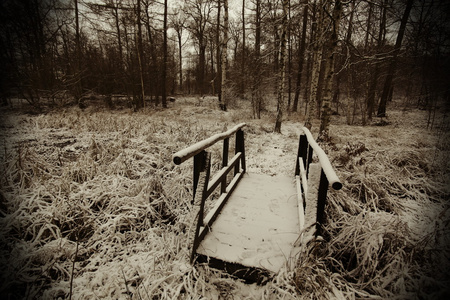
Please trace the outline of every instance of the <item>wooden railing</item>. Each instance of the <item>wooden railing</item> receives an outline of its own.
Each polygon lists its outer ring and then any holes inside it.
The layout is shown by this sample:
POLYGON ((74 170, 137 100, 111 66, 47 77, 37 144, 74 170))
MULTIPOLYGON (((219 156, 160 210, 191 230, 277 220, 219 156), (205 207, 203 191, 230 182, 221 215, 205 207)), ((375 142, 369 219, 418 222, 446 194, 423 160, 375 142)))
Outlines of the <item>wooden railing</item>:
POLYGON ((318 185, 317 200, 317 205, 315 222, 316 226, 315 235, 317 236, 322 233, 322 226, 325 220, 325 206, 327 198, 328 188, 330 184, 333 189, 338 190, 342 188, 342 184, 335 172, 326 154, 316 142, 311 133, 306 127, 302 127, 303 132, 300 136, 295 172, 297 189, 297 193, 299 198, 299 206, 300 226, 302 229, 305 225, 304 199, 308 199, 308 194, 313 191, 308 191, 308 180, 311 163, 313 159, 313 152, 317 155, 320 167, 320 180, 318 185))
POLYGON ((178 165, 194 156, 193 167, 193 200, 194 206, 198 211, 195 232, 193 238, 193 244, 190 261, 194 261, 196 250, 208 231, 211 225, 217 217, 223 207, 245 172, 246 170, 245 156, 244 135, 242 128, 246 126, 244 122, 225 132, 218 134, 197 143, 174 154, 173 159, 174 163, 178 165), (211 154, 205 150, 223 139, 222 168, 210 181, 211 163, 211 154), (215 205, 205 218, 204 214, 205 202, 210 195, 214 192, 220 184, 220 195, 215 205), (235 154, 229 161, 229 139, 235 134, 235 154), (229 184, 227 184, 227 177, 233 169, 234 174, 229 184))

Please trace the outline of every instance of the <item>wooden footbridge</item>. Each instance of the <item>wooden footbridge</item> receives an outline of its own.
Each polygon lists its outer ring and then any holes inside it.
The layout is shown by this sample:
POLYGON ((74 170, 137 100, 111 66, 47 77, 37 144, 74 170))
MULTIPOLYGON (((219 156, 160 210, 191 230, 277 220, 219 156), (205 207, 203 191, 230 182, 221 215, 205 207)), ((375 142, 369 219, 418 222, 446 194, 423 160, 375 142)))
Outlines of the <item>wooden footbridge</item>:
POLYGON ((324 211, 329 185, 338 191, 342 186, 331 165, 324 151, 320 148, 307 128, 303 128, 299 138, 298 154, 295 160, 295 176, 274 176, 262 174, 246 173, 246 166, 243 128, 247 125, 242 123, 227 131, 210 137, 174 154, 173 161, 177 166, 193 156, 193 201, 195 210, 194 231, 192 235, 191 262, 207 263, 214 268, 222 269, 234 275, 252 282, 260 282, 274 274, 293 260, 302 242, 319 234, 325 217, 324 211), (223 140, 222 167, 215 175, 211 177, 211 156, 207 149, 211 146, 223 140), (213 195, 219 195, 214 206, 205 213, 205 202, 213 195), (234 156, 229 160, 229 151, 230 137, 235 141, 234 156))

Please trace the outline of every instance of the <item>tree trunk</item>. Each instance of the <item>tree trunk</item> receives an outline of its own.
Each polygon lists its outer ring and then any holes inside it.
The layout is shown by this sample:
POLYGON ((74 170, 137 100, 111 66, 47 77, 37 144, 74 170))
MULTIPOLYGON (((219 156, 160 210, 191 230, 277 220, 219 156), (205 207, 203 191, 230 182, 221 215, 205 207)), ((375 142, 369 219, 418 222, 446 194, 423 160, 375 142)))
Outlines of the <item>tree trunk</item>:
POLYGON ((246 89, 245 82, 245 70, 246 50, 246 37, 245 16, 245 0, 242 0, 242 36, 243 34, 242 43, 242 49, 241 70, 241 93, 243 98, 245 98, 245 87, 246 89))
MULTIPOLYGON (((304 103, 305 103, 304 112, 304 116, 307 117, 309 104, 310 100, 311 93, 310 92, 312 71, 313 57, 312 53, 314 52, 313 50, 313 46, 315 37, 314 34, 315 30, 314 26, 310 26, 309 33, 308 48, 307 55, 305 55, 307 59, 306 66, 306 74, 303 96, 305 100, 304 103)), ((312 18, 311 16, 312 23, 315 23, 316 17, 316 13, 317 11, 315 3, 313 6, 312 13, 312 18)))
POLYGON ((115 23, 117 35, 117 39, 119 52, 120 63, 119 61, 119 64, 121 68, 123 65, 123 51, 121 35, 119 21, 118 9, 118 5, 116 2, 113 8, 113 14, 115 19, 115 23))
POLYGON ((254 72, 252 72, 253 76, 252 91, 252 103, 253 117, 260 119, 261 117, 262 102, 261 83, 261 36, 261 0, 256 0, 255 17, 255 38, 254 61, 254 72))
MULTIPOLYGON (((77 101, 81 101, 80 100, 82 96, 82 86, 81 65, 81 47, 80 36, 79 17, 78 0, 74 0, 75 10, 75 34, 76 54, 76 58, 75 56, 76 61, 75 76, 77 78, 75 86, 75 97, 77 101)), ((36 48, 39 49, 39 47, 36 48)), ((81 105, 81 103, 78 104, 81 105)))
MULTIPOLYGON (((288 98, 286 110, 288 113, 291 107, 291 101, 292 97, 291 93, 292 85, 292 49, 291 28, 291 23, 289 20, 288 25, 287 32, 288 62, 288 98)), ((291 4, 289 0, 288 11, 288 20, 292 19, 291 18, 291 4)))
POLYGON ((178 42, 179 54, 178 52, 179 58, 179 86, 180 92, 183 92, 183 70, 182 65, 183 67, 182 58, 183 58, 182 53, 182 32, 180 31, 177 33, 178 37, 178 42))
POLYGON ((286 57, 287 32, 288 22, 288 12, 289 0, 283 0, 282 5, 283 5, 282 26, 282 32, 280 38, 279 63, 278 80, 277 103, 277 114, 274 132, 281 133, 281 126, 283 119, 283 115, 285 103, 285 89, 286 57))
POLYGON ((150 22, 149 8, 147 7, 145 8, 146 16, 146 25, 148 40, 150 44, 150 48, 151 64, 148 66, 150 77, 149 79, 152 83, 149 90, 151 97, 155 96, 154 104, 159 106, 159 92, 160 80, 158 63, 156 53, 156 44, 153 37, 151 29, 150 22))
MULTIPOLYGON (((352 107, 355 105, 352 105, 352 95, 351 91, 353 80, 353 68, 347 68, 347 82, 346 89, 347 93, 346 114, 346 120, 348 125, 351 124, 354 117, 354 113, 352 116, 352 107)), ((355 2, 351 2, 351 10, 349 19, 349 23, 346 38, 347 52, 347 56, 351 62, 353 58, 352 53, 349 49, 352 47, 353 22, 354 15, 355 9, 355 2)), ((370 9, 368 18, 370 19, 370 9)))
MULTIPOLYGON (((214 62, 215 50, 219 47, 217 46, 211 42, 208 43, 209 47, 209 51, 210 67, 210 74, 212 75, 216 75, 215 72, 215 64, 214 62)), ((212 89, 214 90, 214 79, 210 82, 213 87, 212 89)), ((211 33, 210 36, 208 39, 211 41, 213 40, 213 37, 211 33)), ((212 92, 213 94, 215 93, 213 92, 212 92)))
POLYGON ((303 69, 305 52, 306 40, 306 35, 308 15, 308 5, 306 2, 303 12, 302 30, 302 34, 300 42, 299 58, 298 65, 298 71, 296 79, 296 86, 294 99, 292 109, 293 112, 296 112, 298 108, 298 105, 301 87, 301 82, 303 69))
POLYGON ((386 6, 388 0, 384 0, 384 4, 381 8, 381 14, 379 30, 378 36, 377 51, 375 55, 376 62, 375 63, 374 70, 371 74, 367 98, 367 110, 368 120, 371 121, 374 112, 376 91, 377 89, 378 79, 380 72, 379 53, 384 45, 385 41, 386 14, 387 12, 386 6))
POLYGON ((311 76, 310 93, 310 97, 308 102, 306 118, 305 125, 310 130, 312 126, 312 121, 316 114, 316 106, 318 102, 317 96, 319 84, 319 79, 320 75, 323 50, 324 14, 324 1, 322 0, 319 4, 319 9, 317 23, 313 23, 316 38, 314 47, 313 51, 312 64, 311 76))
POLYGON ((144 77, 143 64, 144 66, 143 58, 144 60, 143 51, 142 33, 141 16, 141 0, 137 0, 137 5, 136 18, 138 30, 137 35, 137 49, 138 63, 140 83, 140 94, 136 101, 136 107, 137 109, 141 108, 145 106, 145 98, 144 77))
POLYGON ((408 0, 406 6, 401 22, 394 49, 393 57, 389 66, 388 73, 386 77, 378 110, 377 117, 386 117, 386 105, 389 97, 392 97, 393 87, 392 85, 394 77, 394 73, 396 69, 397 60, 398 54, 399 56, 402 40, 405 32, 406 26, 409 16, 414 0, 408 0))
POLYGON ((168 5, 167 1, 169 0, 164 0, 164 10, 163 31, 163 61, 162 82, 162 106, 163 108, 167 108, 167 70, 168 60, 167 29, 168 5))
POLYGON ((334 7, 332 15, 332 24, 331 33, 328 39, 327 47, 328 55, 326 62, 325 69, 325 80, 324 89, 325 87, 322 103, 321 122, 320 124, 319 135, 324 138, 328 138, 328 132, 330 120, 331 110, 332 84, 333 82, 334 72, 335 52, 337 47, 338 39, 339 28, 342 11, 342 4, 340 0, 335 0, 334 7))
POLYGON ((203 96, 205 92, 205 75, 206 55, 206 43, 204 38, 203 37, 199 39, 200 46, 199 47, 199 66, 197 80, 198 89, 201 96, 203 96))
POLYGON ((222 71, 221 82, 221 93, 220 106, 223 111, 227 111, 228 100, 227 93, 227 79, 226 75, 227 71, 227 58, 228 32, 229 28, 228 19, 228 0, 223 0, 224 10, 223 40, 222 43, 222 56, 221 67, 222 71))
POLYGON ((352 95, 351 88, 353 85, 353 77, 352 70, 349 68, 347 72, 347 80, 346 91, 347 97, 346 110, 346 121, 347 125, 351 125, 353 123, 352 114, 352 95))
POLYGON ((222 96, 221 89, 221 85, 222 81, 221 78, 222 74, 221 67, 222 69, 221 62, 221 46, 220 48, 221 43, 220 36, 221 32, 220 28, 221 20, 221 0, 217 0, 217 7, 218 7, 216 24, 216 63, 217 67, 215 79, 215 86, 217 87, 218 99, 220 104, 221 102, 222 96))

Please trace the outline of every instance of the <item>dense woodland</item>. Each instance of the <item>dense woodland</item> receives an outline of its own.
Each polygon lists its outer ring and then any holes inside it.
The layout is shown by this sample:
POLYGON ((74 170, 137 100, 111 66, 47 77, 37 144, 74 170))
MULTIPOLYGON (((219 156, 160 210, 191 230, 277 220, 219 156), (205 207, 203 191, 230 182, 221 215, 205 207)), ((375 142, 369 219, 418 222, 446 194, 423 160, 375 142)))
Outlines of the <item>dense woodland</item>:
POLYGON ((293 112, 304 114, 308 126, 313 118, 321 117, 321 131, 328 129, 329 114, 347 114, 347 124, 370 122, 373 117, 386 117, 386 105, 394 95, 403 97, 405 106, 419 106, 432 111, 439 100, 448 99, 449 93, 449 18, 450 5, 447 1, 427 0, 357 0, 353 1, 301 0, 189 0, 183 1, 155 0, 47 0, 8 1, 0 3, 1 83, 2 104, 7 105, 9 98, 22 98, 39 109, 44 102, 56 105, 77 104, 83 106, 91 99, 101 99, 113 108, 115 99, 124 98, 136 111, 148 105, 167 107, 167 99, 178 94, 218 95, 222 110, 241 101, 252 101, 253 118, 259 118, 270 98, 276 98, 278 114, 275 129, 279 132, 284 113, 293 112))

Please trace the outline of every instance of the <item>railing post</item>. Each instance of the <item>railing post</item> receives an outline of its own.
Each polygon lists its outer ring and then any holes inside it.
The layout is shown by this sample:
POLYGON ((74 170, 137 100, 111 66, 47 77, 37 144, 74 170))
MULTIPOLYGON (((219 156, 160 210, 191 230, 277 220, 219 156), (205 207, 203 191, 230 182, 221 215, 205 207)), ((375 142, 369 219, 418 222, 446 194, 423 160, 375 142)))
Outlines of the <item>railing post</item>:
POLYGON ((245 148, 244 131, 241 129, 240 129, 237 134, 239 135, 240 143, 241 147, 240 151, 242 154, 242 160, 241 158, 243 173, 247 172, 246 171, 246 163, 245 148))
POLYGON ((300 175, 300 168, 299 157, 301 157, 303 161, 303 165, 306 167, 306 161, 307 155, 308 143, 307 138, 305 134, 301 134, 299 140, 298 152, 296 162, 295 173, 296 177, 298 175, 300 175))
POLYGON ((317 205, 316 226, 316 237, 322 234, 322 227, 325 221, 325 208, 329 183, 329 182, 324 172, 323 168, 321 168, 320 183, 319 182, 318 194, 317 205))
POLYGON ((192 203, 193 205, 195 199, 199 177, 201 171, 204 170, 205 166, 206 151, 204 150, 203 150, 194 156, 193 165, 193 196, 192 203))
POLYGON ((236 164, 234 174, 235 175, 240 172, 240 167, 242 167, 244 174, 246 170, 245 154, 244 135, 244 134, 241 128, 236 132, 235 147, 235 154, 241 152, 242 154, 240 162, 240 164, 238 163, 236 164))
MULTIPOLYGON (((225 138, 223 142, 223 147, 222 164, 222 168, 228 166, 229 147, 229 138, 225 138)), ((225 176, 221 183, 221 193, 225 193, 226 191, 227 182, 225 181, 227 180, 226 176, 225 176)))
POLYGON ((199 181, 200 185, 198 190, 200 194, 197 195, 197 199, 194 200, 194 205, 198 207, 197 222, 195 230, 193 246, 191 254, 190 262, 192 263, 194 261, 196 250, 200 242, 198 238, 199 237, 200 227, 204 225, 204 208, 208 187, 209 180, 210 176, 210 170, 211 162, 210 158, 211 154, 205 151, 201 151, 204 152, 202 162, 202 168, 198 174, 203 173, 199 181))
POLYGON ((308 142, 308 148, 307 146, 308 150, 307 157, 305 167, 306 171, 306 175, 308 179, 309 171, 309 166, 312 161, 313 151, 314 151, 311 145, 308 142))

